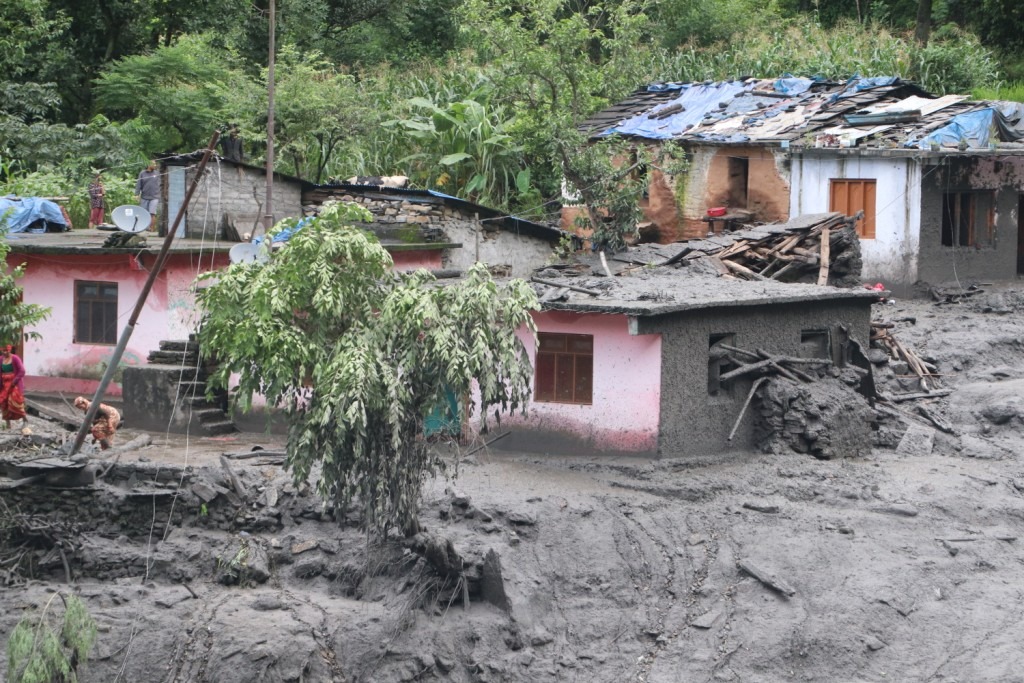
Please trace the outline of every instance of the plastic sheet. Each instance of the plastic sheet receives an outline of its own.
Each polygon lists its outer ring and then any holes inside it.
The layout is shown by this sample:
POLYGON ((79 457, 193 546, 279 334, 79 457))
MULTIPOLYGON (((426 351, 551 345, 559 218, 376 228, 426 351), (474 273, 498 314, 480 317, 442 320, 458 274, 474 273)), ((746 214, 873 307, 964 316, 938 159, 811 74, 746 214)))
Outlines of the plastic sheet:
POLYGON ((725 112, 718 104, 729 102, 739 93, 751 87, 739 82, 719 82, 710 84, 697 84, 680 86, 680 96, 646 112, 642 113, 604 131, 601 135, 606 136, 617 134, 637 136, 652 139, 670 139, 703 122, 706 114, 716 115, 720 111, 725 112), (657 113, 678 104, 682 106, 683 110, 662 119, 653 118, 657 113))
POLYGON ((57 227, 59 232, 69 229, 60 208, 55 202, 36 197, 15 198, 11 197, 0 197, 0 225, 6 226, 7 231, 11 233, 27 232, 40 233, 48 231, 46 226, 29 228, 40 219, 57 227))
POLYGON ((800 77, 792 77, 788 76, 774 80, 774 89, 778 92, 790 95, 799 95, 809 90, 812 85, 815 81, 813 79, 800 77))

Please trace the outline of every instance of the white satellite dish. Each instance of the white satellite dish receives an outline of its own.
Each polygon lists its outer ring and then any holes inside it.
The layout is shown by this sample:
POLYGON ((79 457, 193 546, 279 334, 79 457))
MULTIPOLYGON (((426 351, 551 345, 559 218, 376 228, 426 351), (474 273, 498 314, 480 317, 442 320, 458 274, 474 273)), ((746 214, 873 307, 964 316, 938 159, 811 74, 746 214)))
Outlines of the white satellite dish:
POLYGON ((266 263, 269 259, 269 255, 263 246, 251 243, 244 242, 234 245, 229 252, 229 258, 231 263, 266 263))
POLYGON ((148 229, 151 221, 151 215, 146 209, 140 206, 132 205, 124 205, 115 208, 110 215, 113 222, 120 230, 132 233, 138 233, 148 229))

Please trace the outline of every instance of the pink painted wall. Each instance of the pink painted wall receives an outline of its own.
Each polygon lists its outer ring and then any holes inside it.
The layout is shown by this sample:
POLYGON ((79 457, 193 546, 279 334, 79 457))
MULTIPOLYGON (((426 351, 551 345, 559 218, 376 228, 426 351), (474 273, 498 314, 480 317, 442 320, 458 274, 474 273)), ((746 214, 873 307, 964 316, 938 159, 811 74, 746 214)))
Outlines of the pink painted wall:
MULTIPOLYGON (((527 416, 502 416, 502 427, 511 426, 513 430, 528 430, 580 439, 596 450, 636 452, 653 452, 657 450, 660 408, 661 356, 661 335, 631 336, 628 331, 628 318, 624 315, 584 314, 555 311, 546 311, 533 314, 539 332, 586 334, 594 336, 593 405, 578 405, 530 401, 527 416)), ((520 336, 535 364, 535 350, 532 337, 521 331, 520 336)), ((475 429, 479 420, 471 419, 470 427, 475 429)))
MULTIPOLYGON (((8 266, 26 263, 25 276, 20 282, 24 290, 24 301, 52 308, 50 318, 34 327, 43 339, 26 341, 23 356, 27 373, 26 383, 28 391, 58 391, 80 393, 94 391, 115 346, 74 343, 74 284, 76 280, 118 282, 118 338, 126 324, 151 267, 155 260, 155 255, 143 255, 140 269, 133 261, 132 255, 59 255, 9 254, 8 266)), ((123 364, 136 365, 144 363, 150 351, 158 348, 160 340, 185 339, 195 330, 197 322, 192 284, 198 273, 224 267, 228 264, 227 254, 212 255, 172 254, 154 284, 123 357, 123 364)), ((120 386, 113 383, 107 395, 120 395, 120 386)))
POLYGON ((394 269, 398 271, 407 272, 414 271, 420 269, 433 270, 442 268, 442 252, 439 250, 425 250, 421 251, 402 251, 391 253, 394 269))

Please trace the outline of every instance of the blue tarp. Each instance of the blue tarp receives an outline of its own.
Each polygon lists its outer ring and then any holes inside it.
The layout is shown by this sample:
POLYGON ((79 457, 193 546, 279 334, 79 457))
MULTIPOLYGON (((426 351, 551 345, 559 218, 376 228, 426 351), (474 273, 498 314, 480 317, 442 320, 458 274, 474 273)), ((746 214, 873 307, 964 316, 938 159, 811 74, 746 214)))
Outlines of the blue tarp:
MULTIPOLYGON (((312 217, 307 216, 301 219, 293 226, 288 227, 275 234, 271 238, 271 243, 279 243, 287 241, 298 232, 308 225, 312 217)), ((252 243, 258 245, 264 242, 266 236, 258 236, 252 240, 252 243)))
POLYGON ((671 139, 703 121, 706 115, 724 111, 720 103, 728 104, 735 95, 751 87, 739 82, 717 82, 719 83, 683 85, 664 89, 680 89, 680 96, 655 108, 626 120, 604 131, 601 135, 606 136, 616 134, 637 136, 652 139, 671 139), (683 110, 662 119, 653 118, 657 113, 678 104, 682 106, 683 110))
POLYGON ((807 91, 815 81, 809 78, 787 76, 782 78, 776 79, 774 83, 774 89, 778 92, 790 95, 799 95, 807 91))
POLYGON ((14 198, 10 197, 0 197, 0 225, 6 225, 8 233, 31 232, 46 232, 46 225, 38 225, 30 229, 29 227, 40 220, 53 224, 60 230, 68 230, 61 208, 55 202, 35 197, 14 198))
POLYGON ((939 146, 956 147, 961 139, 965 139, 970 147, 986 147, 989 142, 995 111, 990 108, 980 110, 957 115, 945 126, 934 131, 920 140, 912 140, 905 143, 907 147, 917 147, 923 149, 929 148, 932 142, 937 142, 939 146))

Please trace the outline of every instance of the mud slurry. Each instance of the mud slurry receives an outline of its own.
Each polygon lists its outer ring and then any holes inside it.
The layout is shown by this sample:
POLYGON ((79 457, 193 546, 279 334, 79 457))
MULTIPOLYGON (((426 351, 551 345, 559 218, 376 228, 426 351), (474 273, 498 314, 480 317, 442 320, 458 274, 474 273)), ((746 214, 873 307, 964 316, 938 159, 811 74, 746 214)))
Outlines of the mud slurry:
MULTIPOLYGON (((720 457, 656 460, 480 454, 461 464, 455 482, 431 481, 425 486, 424 521, 429 533, 450 540, 466 566, 465 577, 444 579, 406 542, 370 546, 351 518, 335 521, 308 493, 288 488, 279 467, 247 467, 243 476, 254 496, 235 507, 215 497, 205 518, 195 502, 167 534, 84 532, 88 557, 75 561, 75 584, 101 629, 84 681, 396 681, 511 682, 558 681, 675 683, 686 681, 1018 681, 1024 668, 1024 593, 1020 579, 1024 566, 1024 409, 1017 408, 1024 377, 1024 295, 1008 288, 994 301, 970 301, 950 307, 917 300, 879 308, 878 317, 896 324, 892 332, 936 365, 952 395, 924 402, 928 412, 953 426, 952 434, 940 431, 909 403, 900 404, 916 436, 914 443, 826 461, 795 453, 736 452, 720 457), (216 557, 228 557, 246 542, 266 553, 266 577, 224 585, 216 557), (740 563, 792 590, 791 596, 739 568, 740 563), (260 486, 281 492, 272 507, 260 486)), ((21 615, 66 586, 57 571, 0 594, 0 634, 6 636, 21 615)), ((888 362, 875 368, 886 390, 911 392, 914 381, 888 362)))

